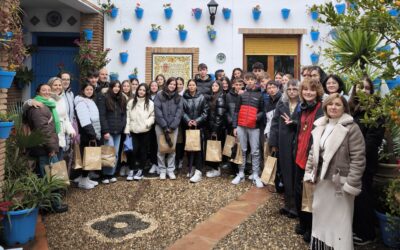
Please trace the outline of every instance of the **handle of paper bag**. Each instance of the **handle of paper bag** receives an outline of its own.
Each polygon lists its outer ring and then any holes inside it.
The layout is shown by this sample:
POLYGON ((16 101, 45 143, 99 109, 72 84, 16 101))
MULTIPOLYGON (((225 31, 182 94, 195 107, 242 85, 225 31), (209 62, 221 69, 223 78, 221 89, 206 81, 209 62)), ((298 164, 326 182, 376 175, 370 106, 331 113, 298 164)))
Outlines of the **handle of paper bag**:
POLYGON ((210 138, 212 140, 214 137, 216 141, 217 139, 218 141, 217 135, 213 136, 212 134, 210 138))
POLYGON ((89 142, 89 146, 95 145, 93 146, 97 147, 97 142, 94 140, 90 140, 89 142))

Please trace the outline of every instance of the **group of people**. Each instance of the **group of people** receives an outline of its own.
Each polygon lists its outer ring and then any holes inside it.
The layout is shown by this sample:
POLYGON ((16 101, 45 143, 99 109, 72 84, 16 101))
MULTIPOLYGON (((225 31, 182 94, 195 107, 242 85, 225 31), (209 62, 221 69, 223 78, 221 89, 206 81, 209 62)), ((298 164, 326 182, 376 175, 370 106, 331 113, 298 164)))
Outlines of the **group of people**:
MULTIPOLYGON (((251 173, 249 177, 258 188, 265 186, 260 178, 266 149, 278 159, 274 190, 284 193, 284 207, 279 210, 281 214, 290 218, 298 218, 299 222, 295 229, 315 249, 325 248, 348 249, 353 248, 353 231, 355 243, 364 244, 375 238, 373 225, 369 222, 374 219, 371 197, 372 175, 377 164, 377 149, 383 138, 382 126, 372 129, 359 122, 365 112, 359 102, 358 93, 373 94, 373 83, 366 77, 353 87, 348 97, 345 93, 345 85, 338 75, 326 75, 319 66, 306 66, 301 71, 302 81, 295 80, 291 74, 276 73, 273 79, 264 69, 264 65, 258 62, 252 65, 252 72, 244 72, 239 68, 234 69, 230 78, 226 76, 224 70, 215 71, 215 80, 210 75, 206 64, 198 64, 198 75, 186 81, 179 77, 166 78, 160 74, 150 83, 141 83, 136 79, 108 82, 108 73, 105 68, 89 72, 79 94, 74 96, 70 87, 71 74, 64 72, 37 87, 36 96, 24 104, 24 117, 31 129, 43 131, 47 138, 46 143, 30 150, 31 154, 38 159, 37 170, 39 175, 44 175, 44 165, 64 159, 64 153, 73 150, 72 145, 78 143, 82 154, 85 147, 92 145, 107 145, 115 147, 116 166, 103 168, 99 176, 103 184, 117 182, 116 170, 129 181, 142 179, 150 161, 149 174, 158 174, 160 179, 176 179, 175 169, 183 167, 184 155, 188 158, 188 177, 191 183, 200 182, 204 176, 214 178, 221 175, 221 168, 228 168, 236 172, 231 184, 237 185, 245 180, 246 164, 251 162, 251 173), (214 139, 224 142, 227 135, 236 137, 242 152, 242 164, 236 165, 225 156, 221 162, 206 161, 207 140, 214 139), (185 152, 185 131, 190 129, 200 130, 201 150, 185 152), (303 186, 308 183, 313 189, 312 213, 302 211, 303 186), (122 145, 125 140, 131 140, 133 147, 127 154, 127 160, 121 160, 122 145), (161 136, 173 151, 165 154, 158 149, 161 136)), ((75 180, 79 188, 91 189, 98 185, 96 174, 80 169, 75 180)))

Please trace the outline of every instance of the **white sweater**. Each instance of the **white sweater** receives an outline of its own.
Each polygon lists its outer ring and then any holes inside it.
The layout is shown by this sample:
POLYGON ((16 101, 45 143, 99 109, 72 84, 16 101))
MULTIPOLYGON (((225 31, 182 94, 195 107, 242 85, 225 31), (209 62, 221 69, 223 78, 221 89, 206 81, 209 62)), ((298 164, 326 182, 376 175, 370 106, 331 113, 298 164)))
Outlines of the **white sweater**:
POLYGON ((124 132, 127 133, 131 132, 136 133, 142 133, 150 131, 151 128, 155 121, 154 105, 152 101, 149 101, 148 108, 144 109, 145 103, 144 98, 139 98, 134 108, 132 110, 133 99, 128 102, 127 107, 127 121, 124 132))
POLYGON ((66 135, 70 135, 74 133, 75 133, 75 131, 72 125, 68 115, 67 110, 65 99, 61 96, 57 96, 53 95, 52 97, 56 103, 56 110, 58 114, 60 122, 60 133, 58 133, 59 142, 59 146, 63 149, 66 145, 66 135))

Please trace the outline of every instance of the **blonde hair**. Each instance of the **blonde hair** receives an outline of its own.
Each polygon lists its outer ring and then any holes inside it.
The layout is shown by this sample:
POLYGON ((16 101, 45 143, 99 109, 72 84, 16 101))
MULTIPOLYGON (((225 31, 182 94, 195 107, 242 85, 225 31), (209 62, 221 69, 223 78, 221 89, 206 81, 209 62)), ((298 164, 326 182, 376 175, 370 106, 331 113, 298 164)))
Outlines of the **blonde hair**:
POLYGON ((322 108, 326 117, 329 117, 327 113, 327 106, 331 104, 335 99, 339 99, 342 101, 344 110, 344 113, 350 114, 350 111, 349 106, 347 101, 343 96, 338 93, 332 93, 334 94, 330 94, 327 98, 326 97, 323 103, 322 108))
POLYGON ((322 101, 323 93, 324 95, 324 90, 322 85, 318 80, 312 79, 305 79, 301 82, 299 90, 299 95, 302 102, 304 102, 304 98, 303 97, 302 92, 306 87, 311 89, 317 92, 317 95, 316 100, 318 101, 322 101))

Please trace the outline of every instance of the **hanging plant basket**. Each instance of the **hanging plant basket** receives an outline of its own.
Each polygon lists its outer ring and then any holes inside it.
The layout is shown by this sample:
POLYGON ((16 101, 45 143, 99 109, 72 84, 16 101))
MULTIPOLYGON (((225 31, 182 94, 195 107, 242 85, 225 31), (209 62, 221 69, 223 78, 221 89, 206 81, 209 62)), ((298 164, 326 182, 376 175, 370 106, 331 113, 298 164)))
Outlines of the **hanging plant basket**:
POLYGON ((258 21, 261 15, 261 11, 259 10, 254 10, 254 8, 252 12, 253 16, 253 19, 256 21, 258 21))
POLYGON ((281 11, 282 18, 285 20, 287 20, 289 18, 290 12, 291 10, 287 8, 283 8, 281 11))
POLYGON ((91 29, 85 29, 84 32, 84 37, 86 41, 92 41, 93 39, 93 30, 91 29))
POLYGON ((315 42, 318 41, 320 33, 319 31, 312 31, 310 32, 311 40, 315 42))
POLYGON ((320 55, 315 53, 312 53, 310 56, 311 61, 313 65, 314 65, 318 64, 320 55))
POLYGON ((157 40, 159 31, 157 30, 151 30, 149 33, 152 41, 156 41, 157 40))
POLYGON ((318 19, 319 15, 318 11, 311 11, 310 15, 311 15, 312 20, 316 21, 318 19))
POLYGON ((128 60, 128 53, 126 52, 121 52, 120 55, 120 60, 122 64, 125 64, 128 60))
POLYGON ((0 89, 6 89, 10 88, 11 85, 13 81, 14 77, 16 74, 16 72, 10 71, 4 71, 0 69, 0 89))
POLYGON ((180 30, 178 31, 179 33, 179 37, 181 41, 185 41, 187 37, 188 32, 186 31, 188 30, 180 30))
POLYGON ((223 15, 225 20, 229 20, 231 16, 231 11, 232 13, 231 9, 227 8, 223 8, 222 13, 223 11, 223 15))
POLYGON ((140 20, 142 19, 144 13, 144 9, 140 7, 137 7, 135 10, 135 14, 137 19, 140 20))
POLYGON ((131 31, 129 30, 125 30, 121 32, 123 33, 122 34, 124 41, 128 41, 129 40, 131 35, 131 31))
POLYGON ((344 3, 340 4, 336 4, 335 6, 337 13, 341 15, 345 13, 346 8, 346 4, 344 3))
POLYGON ((172 16, 173 12, 173 9, 171 8, 165 8, 164 10, 165 18, 168 20, 170 20, 172 16))
POLYGON ((112 8, 110 14, 111 18, 115 19, 118 15, 119 9, 117 8, 112 8))
POLYGON ((15 246, 21 244, 25 244, 34 239, 35 235, 35 231, 37 222, 38 213, 39 209, 37 208, 28 209, 15 211, 8 211, 5 216, 2 222, 3 226, 3 235, 4 241, 7 246, 15 246))

